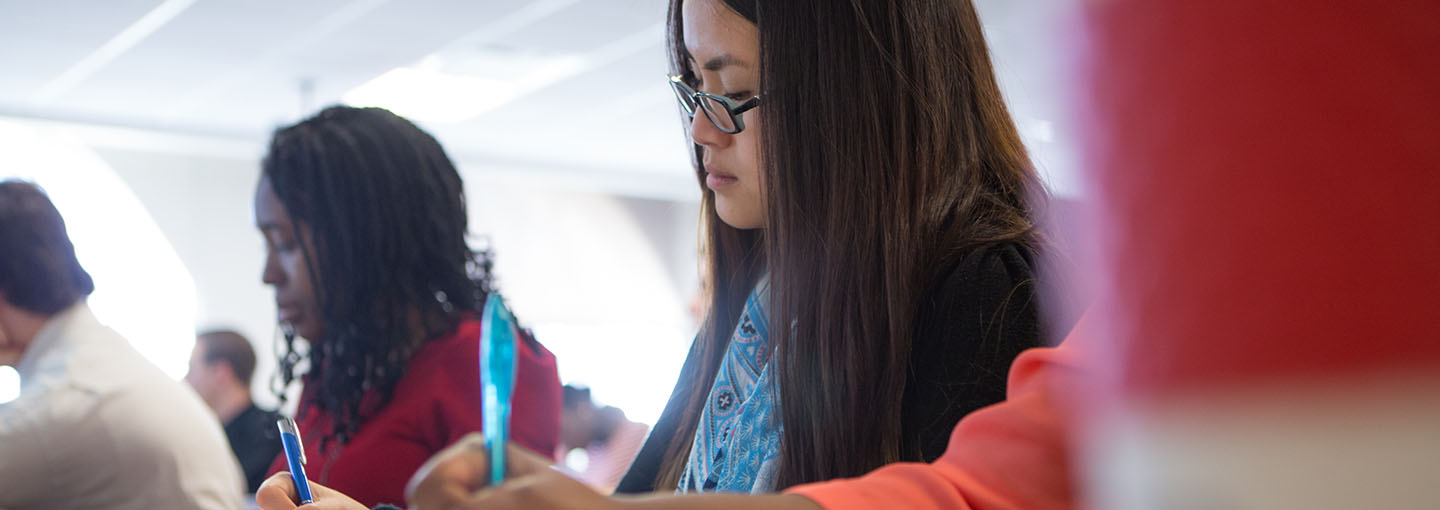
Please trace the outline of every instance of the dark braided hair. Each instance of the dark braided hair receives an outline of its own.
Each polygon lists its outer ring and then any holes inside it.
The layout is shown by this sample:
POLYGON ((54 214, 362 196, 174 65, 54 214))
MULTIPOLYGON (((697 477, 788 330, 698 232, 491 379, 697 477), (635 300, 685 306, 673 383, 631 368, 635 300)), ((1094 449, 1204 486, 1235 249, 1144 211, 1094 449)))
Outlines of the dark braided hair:
POLYGON ((284 341, 276 390, 283 404, 285 390, 296 379, 297 365, 308 361, 305 383, 313 388, 315 407, 334 415, 334 426, 322 440, 346 443, 366 419, 389 402, 411 356, 427 341, 455 331, 463 313, 480 310, 492 287, 490 253, 472 250, 467 243, 467 213, 461 177, 439 143, 416 125, 384 109, 334 106, 294 125, 277 130, 262 164, 263 173, 293 220, 309 225, 315 252, 305 251, 324 328, 324 338, 298 347, 292 328, 283 327, 284 341))

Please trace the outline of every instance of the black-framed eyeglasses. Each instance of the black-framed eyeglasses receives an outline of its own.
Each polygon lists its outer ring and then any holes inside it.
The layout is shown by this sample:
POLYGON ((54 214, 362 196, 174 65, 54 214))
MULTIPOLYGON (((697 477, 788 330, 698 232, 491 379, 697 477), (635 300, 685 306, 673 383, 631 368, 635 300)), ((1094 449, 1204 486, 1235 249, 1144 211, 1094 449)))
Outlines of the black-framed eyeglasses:
POLYGON ((669 82, 683 109, 693 120, 697 107, 704 110, 706 118, 719 130, 728 134, 737 134, 745 129, 742 114, 760 105, 760 95, 755 96, 743 102, 740 102, 724 96, 696 91, 684 82, 681 76, 668 75, 669 82))

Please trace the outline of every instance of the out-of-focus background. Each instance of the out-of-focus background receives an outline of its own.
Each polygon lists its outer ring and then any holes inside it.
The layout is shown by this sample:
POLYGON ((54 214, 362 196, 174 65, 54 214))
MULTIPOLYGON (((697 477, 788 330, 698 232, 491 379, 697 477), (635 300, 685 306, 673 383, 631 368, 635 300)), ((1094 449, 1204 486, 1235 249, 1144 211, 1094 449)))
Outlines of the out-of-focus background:
MULTIPOLYGON (((561 380, 590 386, 597 400, 622 408, 637 422, 658 418, 698 323, 690 308, 697 291, 697 203, 699 192, 665 73, 664 0, 0 0, 0 177, 29 177, 47 189, 65 217, 82 261, 97 281, 91 304, 97 314, 173 377, 183 376, 196 329, 233 328, 251 338, 260 354, 255 385, 257 403, 271 407, 276 328, 273 295, 259 280, 264 243, 253 227, 252 196, 270 131, 334 103, 386 107, 415 121, 440 139, 466 179, 474 243, 495 248, 500 285, 521 318, 558 357, 561 380)), ((1061 22, 1071 2, 977 0, 1002 85, 1037 165, 1058 197, 1080 198, 1070 104, 1061 22)), ((0 403, 15 398, 19 376, 0 367, 0 403)))

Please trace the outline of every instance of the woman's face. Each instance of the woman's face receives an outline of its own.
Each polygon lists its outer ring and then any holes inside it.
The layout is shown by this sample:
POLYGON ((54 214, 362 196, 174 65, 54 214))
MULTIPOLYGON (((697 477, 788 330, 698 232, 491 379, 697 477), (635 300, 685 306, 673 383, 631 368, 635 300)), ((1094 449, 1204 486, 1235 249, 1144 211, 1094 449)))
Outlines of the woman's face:
MULTIPOLYGON (((726 96, 738 102, 743 102, 758 94, 759 79, 758 62, 759 35, 756 26, 730 9, 720 0, 685 0, 682 6, 682 25, 685 46, 691 58, 688 64, 698 83, 691 83, 697 91, 726 96)), ((688 128, 693 142, 700 145, 707 187, 714 191, 718 215, 726 224, 739 229, 762 228, 765 222, 764 191, 760 169, 760 125, 758 113, 764 109, 763 105, 743 114, 746 129, 736 134, 727 134, 717 129, 698 109, 688 128)))
POLYGON ((323 322, 321 318, 309 268, 304 253, 316 254, 308 226, 295 224, 283 204, 275 193, 268 178, 262 178, 256 190, 255 201, 256 224, 265 239, 266 257, 261 281, 274 287, 278 322, 290 324, 299 336, 312 341, 319 341, 323 334, 323 322))

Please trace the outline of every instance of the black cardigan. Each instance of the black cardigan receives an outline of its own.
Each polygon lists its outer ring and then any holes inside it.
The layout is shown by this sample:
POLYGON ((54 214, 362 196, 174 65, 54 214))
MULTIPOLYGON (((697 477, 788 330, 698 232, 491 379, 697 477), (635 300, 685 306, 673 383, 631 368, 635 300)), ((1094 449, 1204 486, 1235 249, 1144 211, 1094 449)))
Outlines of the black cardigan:
MULTIPOLYGON (((901 410, 902 460, 931 462, 945 451, 952 428, 967 413, 1004 400, 1008 368, 1022 350, 1043 345, 1036 278, 1037 263, 1026 248, 1010 243, 981 246, 954 263, 951 269, 924 294, 919 306, 908 377, 901 410)), ((663 413, 615 493, 650 493, 668 445, 676 433, 687 395, 681 394, 696 375, 698 359, 693 347, 663 413)))

